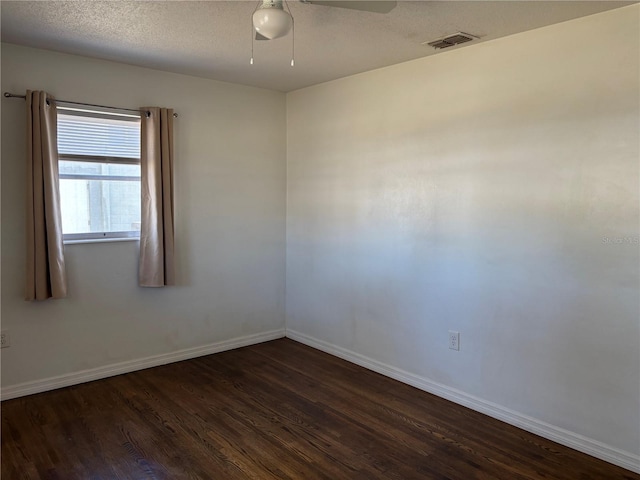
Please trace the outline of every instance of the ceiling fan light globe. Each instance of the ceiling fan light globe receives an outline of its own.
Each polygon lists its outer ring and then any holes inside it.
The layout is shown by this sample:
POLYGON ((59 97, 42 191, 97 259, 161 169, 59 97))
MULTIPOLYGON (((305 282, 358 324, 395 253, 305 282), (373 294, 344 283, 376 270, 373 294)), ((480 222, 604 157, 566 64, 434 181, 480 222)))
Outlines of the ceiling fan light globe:
POLYGON ((262 8, 253 13, 253 24, 256 31, 268 39, 273 39, 285 36, 292 29, 292 18, 288 13, 280 9, 274 8, 262 8))

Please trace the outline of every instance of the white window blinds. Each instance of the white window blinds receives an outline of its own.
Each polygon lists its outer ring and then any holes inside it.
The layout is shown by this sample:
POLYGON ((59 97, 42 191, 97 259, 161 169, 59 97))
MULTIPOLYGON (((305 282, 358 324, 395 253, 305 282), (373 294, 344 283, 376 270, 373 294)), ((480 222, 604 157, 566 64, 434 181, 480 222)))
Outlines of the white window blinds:
POLYGON ((69 155, 78 155, 96 157, 108 157, 140 159, 140 118, 135 116, 127 117, 110 118, 106 115, 97 117, 81 115, 76 112, 70 112, 58 111, 58 152, 60 156, 69 155))

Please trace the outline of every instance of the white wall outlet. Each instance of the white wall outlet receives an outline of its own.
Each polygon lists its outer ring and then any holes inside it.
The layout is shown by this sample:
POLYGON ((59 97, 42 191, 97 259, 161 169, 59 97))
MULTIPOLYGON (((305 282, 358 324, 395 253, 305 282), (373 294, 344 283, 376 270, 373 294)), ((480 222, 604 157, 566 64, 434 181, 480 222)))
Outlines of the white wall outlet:
POLYGON ((10 346, 10 339, 8 331, 1 331, 0 334, 0 348, 5 348, 10 346))
POLYGON ((450 349, 458 351, 460 350, 459 338, 460 340, 460 333, 456 331, 451 331, 450 329, 448 339, 449 337, 449 349, 450 349))

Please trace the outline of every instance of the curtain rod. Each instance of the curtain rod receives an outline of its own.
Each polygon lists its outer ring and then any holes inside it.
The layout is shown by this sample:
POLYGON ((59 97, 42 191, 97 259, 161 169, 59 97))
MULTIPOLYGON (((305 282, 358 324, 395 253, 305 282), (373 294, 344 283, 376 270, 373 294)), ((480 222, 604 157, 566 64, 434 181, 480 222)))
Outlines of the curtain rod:
MULTIPOLYGON (((67 104, 85 106, 103 108, 120 110, 129 111, 133 112, 140 113, 140 110, 136 109, 124 108, 115 107, 93 104, 86 103, 61 100, 56 99, 56 102, 66 103, 67 104)), ((8 92, 4 92, 4 98, 17 98, 26 99, 26 95, 21 95, 15 94, 8 92)), ((174 113, 172 117, 176 118, 178 117, 178 113, 174 113)), ((148 117, 149 112, 146 112, 148 117)))

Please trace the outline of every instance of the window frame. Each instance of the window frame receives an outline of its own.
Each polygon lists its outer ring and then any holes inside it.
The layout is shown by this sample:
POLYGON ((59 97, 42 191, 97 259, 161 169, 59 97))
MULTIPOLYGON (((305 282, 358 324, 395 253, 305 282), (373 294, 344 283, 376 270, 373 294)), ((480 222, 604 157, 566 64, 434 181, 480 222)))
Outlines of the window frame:
MULTIPOLYGON (((141 135, 141 115, 127 111, 116 109, 103 109, 99 107, 91 107, 91 109, 79 108, 74 105, 66 105, 62 102, 57 102, 57 115, 67 115, 90 118, 115 119, 139 123, 139 135, 141 135)), ((129 230, 125 231, 108 231, 73 233, 63 233, 63 244, 119 241, 128 241, 139 240, 141 230, 129 230)), ((123 157, 104 155, 90 155, 58 153, 58 167, 61 161, 121 165, 141 165, 141 158, 123 157)), ((58 181, 60 186, 60 180, 118 181, 136 181, 141 184, 141 176, 100 175, 82 174, 58 174, 58 181)))

